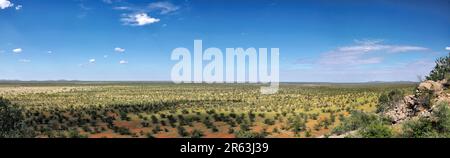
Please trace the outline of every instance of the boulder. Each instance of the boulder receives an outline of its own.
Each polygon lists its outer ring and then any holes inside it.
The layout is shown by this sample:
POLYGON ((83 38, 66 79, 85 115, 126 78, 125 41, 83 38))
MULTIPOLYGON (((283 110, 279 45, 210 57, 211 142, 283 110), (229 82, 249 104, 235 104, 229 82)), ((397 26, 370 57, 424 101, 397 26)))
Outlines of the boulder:
POLYGON ((431 93, 437 96, 438 95, 440 95, 443 91, 443 85, 442 83, 429 80, 428 80, 419 84, 419 86, 417 88, 416 92, 419 94, 427 93, 431 93))
POLYGON ((409 95, 404 97, 402 101, 394 104, 391 108, 386 110, 383 114, 384 115, 391 119, 393 124, 399 123, 414 117, 429 117, 433 110, 432 106, 441 101, 445 101, 450 103, 450 95, 444 92, 445 85, 448 81, 439 81, 437 82, 428 80, 419 84, 414 95, 409 95))

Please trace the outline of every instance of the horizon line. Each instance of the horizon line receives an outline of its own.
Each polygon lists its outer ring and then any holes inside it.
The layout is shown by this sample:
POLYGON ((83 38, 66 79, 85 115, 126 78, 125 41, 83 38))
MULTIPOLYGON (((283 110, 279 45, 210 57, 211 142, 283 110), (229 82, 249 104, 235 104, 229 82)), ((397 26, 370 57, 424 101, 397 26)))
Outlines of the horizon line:
MULTIPOLYGON (((56 80, 18 80, 0 79, 0 83, 11 82, 158 82, 173 83, 173 81, 169 80, 68 80, 64 79, 56 80)), ((363 83, 411 83, 418 83, 422 81, 370 81, 350 82, 345 82, 315 81, 283 81, 278 83, 333 83, 342 84, 363 83)), ((250 82, 238 83, 239 82, 229 83, 224 82, 222 83, 210 83, 213 84, 270 84, 268 83, 248 83, 250 82)), ((191 82, 193 83, 181 83, 184 84, 204 84, 207 82, 197 83, 191 82)))

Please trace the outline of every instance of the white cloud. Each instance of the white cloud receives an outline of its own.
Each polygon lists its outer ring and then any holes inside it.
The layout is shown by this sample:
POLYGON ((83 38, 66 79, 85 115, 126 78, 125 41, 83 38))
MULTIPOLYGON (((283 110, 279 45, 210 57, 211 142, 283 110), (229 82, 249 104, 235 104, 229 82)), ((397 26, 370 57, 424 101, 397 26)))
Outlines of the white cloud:
POLYGON ((117 10, 133 10, 133 8, 125 6, 117 6, 119 7, 115 7, 112 9, 117 10))
POLYGON ((47 54, 52 54, 53 52, 49 50, 48 52, 47 50, 47 54))
POLYGON ((9 7, 13 7, 15 5, 8 0, 0 0, 0 9, 5 9, 9 7))
POLYGON ((118 64, 128 64, 128 61, 122 60, 118 62, 120 63, 118 64))
POLYGON ((392 45, 382 44, 381 41, 355 41, 356 45, 340 47, 336 49, 323 54, 319 62, 320 64, 331 65, 351 65, 370 64, 374 64, 382 62, 383 58, 381 57, 375 56, 376 54, 391 53, 413 52, 422 51, 429 51, 429 49, 424 47, 405 45, 392 45))
POLYGON ((389 52, 395 53, 399 52, 403 52, 420 51, 428 51, 429 49, 427 48, 415 46, 389 46, 387 50, 389 52))
POLYGON ((135 14, 124 14, 124 15, 121 20, 125 25, 138 26, 142 26, 158 22, 161 20, 156 18, 151 17, 146 13, 137 13, 135 14))
POLYGON ((20 59, 19 62, 24 63, 30 63, 32 61, 28 59, 20 59))
POLYGON ((12 50, 14 53, 18 53, 17 54, 22 52, 23 50, 21 48, 17 48, 12 50))
POLYGON ((446 47, 446 50, 450 51, 450 47, 446 47))
POLYGON ((18 5, 14 8, 17 10, 23 9, 22 8, 23 6, 22 5, 18 5))
POLYGON ((89 62, 90 63, 92 64, 96 62, 96 60, 94 59, 90 59, 89 62))
POLYGON ((166 14, 171 13, 177 11, 180 7, 177 6, 169 2, 154 2, 149 4, 149 8, 152 10, 159 10, 160 12, 160 14, 166 14))
POLYGON ((102 0, 103 2, 109 4, 113 3, 113 1, 111 0, 102 0))
POLYGON ((125 49, 123 48, 117 47, 113 50, 119 53, 121 53, 125 52, 125 49))
POLYGON ((104 3, 111 4, 118 2, 122 2, 122 0, 102 0, 104 3))
MULTIPOLYGON (((116 10, 123 12, 120 20, 124 25, 137 26, 142 26, 159 22, 160 20, 159 18, 150 16, 150 12, 152 15, 157 14, 161 15, 165 15, 176 12, 176 11, 180 9, 180 7, 169 2, 158 2, 150 3, 146 6, 138 5, 134 5, 130 3, 127 3, 123 2, 118 4, 112 8, 116 10)), ((104 0, 105 3, 111 4, 117 2, 121 2, 120 0, 104 0)), ((165 26, 164 24, 163 27, 165 26)))
POLYGON ((281 70, 280 76, 283 76, 283 81, 308 82, 357 82, 380 81, 418 81, 417 76, 426 76, 434 66, 434 63, 432 59, 420 59, 405 63, 397 63, 392 65, 388 65, 375 67, 345 67, 337 68, 315 67, 311 69, 301 69, 281 70))

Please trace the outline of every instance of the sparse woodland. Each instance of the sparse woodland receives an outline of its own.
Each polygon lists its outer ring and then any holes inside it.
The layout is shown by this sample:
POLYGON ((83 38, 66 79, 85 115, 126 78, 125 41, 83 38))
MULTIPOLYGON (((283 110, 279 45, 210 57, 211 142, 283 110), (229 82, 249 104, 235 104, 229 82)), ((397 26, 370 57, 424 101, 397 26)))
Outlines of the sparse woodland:
POLYGON ((314 137, 366 137, 370 138, 391 137, 450 137, 450 110, 447 102, 435 102, 449 97, 449 56, 438 59, 436 67, 427 78, 438 82, 443 87, 438 96, 434 93, 426 93, 413 83, 334 84, 282 84, 278 93, 274 95, 263 95, 258 92, 261 85, 223 84, 182 84, 160 83, 89 83, 83 82, 59 83, 0 83, 0 120, 1 124, 0 137, 87 138, 103 138, 120 137, 153 138, 178 137, 197 138, 211 137, 220 138, 232 137, 253 138, 293 137, 297 138, 314 137), (413 109, 411 116, 405 115, 407 119, 394 123, 390 117, 385 114, 403 104, 406 96, 410 96, 415 104, 424 106, 424 110, 413 109), (428 111, 427 115, 418 112, 428 111))
POLYGON ((182 84, 178 85, 166 83, 114 83, 110 84, 90 83, 74 83, 61 85, 49 83, 35 83, 33 84, 4 84, 0 86, 0 94, 13 106, 19 109, 23 115, 23 122, 28 131, 33 131, 34 137, 137 137, 141 138, 178 137, 315 137, 327 134, 353 111, 375 112, 378 101, 378 96, 388 90, 399 89, 406 92, 412 92, 414 84, 290 84, 282 85, 279 93, 274 95, 263 95, 258 92, 261 85, 182 84))

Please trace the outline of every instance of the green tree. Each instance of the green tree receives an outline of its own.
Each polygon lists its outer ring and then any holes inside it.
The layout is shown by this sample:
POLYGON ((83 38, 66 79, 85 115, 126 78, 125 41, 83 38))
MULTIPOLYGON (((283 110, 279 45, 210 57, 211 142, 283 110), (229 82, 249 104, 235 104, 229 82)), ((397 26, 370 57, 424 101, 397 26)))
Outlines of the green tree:
POLYGON ((364 138, 388 138, 393 137, 393 133, 390 127, 389 126, 384 124, 380 121, 375 121, 359 131, 359 134, 364 138))
POLYGON ((439 58, 436 60, 436 64, 434 68, 426 78, 427 80, 431 80, 436 81, 446 79, 444 78, 450 79, 450 54, 447 56, 439 58))
POLYGON ((26 129, 26 126, 23 114, 20 108, 19 109, 16 105, 10 104, 12 103, 8 100, 4 99, 0 96, 0 138, 10 138, 29 137, 33 137, 34 135, 35 134, 31 131, 26 129))

